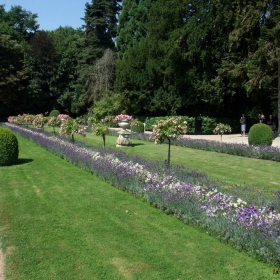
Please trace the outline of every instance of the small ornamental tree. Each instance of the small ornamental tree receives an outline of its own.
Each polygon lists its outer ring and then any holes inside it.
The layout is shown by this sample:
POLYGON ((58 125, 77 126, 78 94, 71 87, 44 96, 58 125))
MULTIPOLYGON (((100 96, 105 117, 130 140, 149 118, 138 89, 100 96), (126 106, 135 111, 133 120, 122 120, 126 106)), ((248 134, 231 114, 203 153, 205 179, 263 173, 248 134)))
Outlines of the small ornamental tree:
POLYGON ((22 117, 24 121, 24 123, 28 126, 30 123, 31 125, 36 117, 35 115, 25 114, 24 113, 22 117))
POLYGON ((82 135, 80 136, 86 137, 86 134, 83 126, 79 125, 73 118, 69 117, 65 121, 60 128, 60 132, 58 133, 61 135, 66 135, 70 137, 73 144, 74 144, 74 135, 77 134, 82 135))
POLYGON ((86 125, 86 120, 85 119, 81 117, 78 117, 74 120, 80 125, 84 125, 82 126, 86 125))
POLYGON ((167 167, 171 166, 170 165, 170 153, 171 139, 179 139, 182 135, 187 133, 187 122, 182 120, 179 116, 179 118, 173 118, 175 117, 165 120, 161 120, 153 127, 153 131, 150 137, 151 141, 152 139, 156 145, 159 144, 163 143, 166 138, 168 142, 168 152, 167 167))
POLYGON ((87 120, 87 124, 88 126, 92 126, 94 122, 95 124, 97 121, 97 119, 93 116, 89 116, 87 120))
POLYGON ((44 114, 37 114, 32 123, 35 127, 40 128, 44 128, 45 123, 47 122, 47 118, 42 115, 44 114))
POLYGON ((48 118, 48 122, 47 125, 53 127, 53 131, 55 135, 56 131, 55 133, 55 127, 59 127, 61 124, 61 119, 57 117, 53 116, 48 118))
POLYGON ((222 135, 225 133, 230 133, 231 131, 231 127, 229 125, 225 124, 219 123, 215 128, 213 131, 214 135, 215 134, 221 135, 221 144, 222 142, 222 135))
POLYGON ((106 135, 109 133, 109 129, 107 125, 103 123, 94 123, 92 127, 92 131, 93 135, 100 136, 102 137, 103 141, 103 146, 105 150, 106 139, 106 135))

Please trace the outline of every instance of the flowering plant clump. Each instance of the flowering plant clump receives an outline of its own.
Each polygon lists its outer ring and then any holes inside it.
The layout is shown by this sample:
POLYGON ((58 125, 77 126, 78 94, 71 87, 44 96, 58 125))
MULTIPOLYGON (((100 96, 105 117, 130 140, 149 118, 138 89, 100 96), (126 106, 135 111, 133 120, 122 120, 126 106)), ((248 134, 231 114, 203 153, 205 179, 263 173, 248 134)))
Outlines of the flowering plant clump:
POLYGON ((102 123, 96 123, 95 125, 94 123, 92 130, 93 130, 92 134, 93 132, 93 135, 100 136, 108 134, 109 130, 109 128, 105 125, 102 123))
POLYGON ((172 118, 165 120, 160 120, 156 126, 154 126, 152 134, 149 139, 154 140, 154 141, 156 145, 164 142, 165 139, 169 140, 168 141, 168 152, 167 165, 169 168, 170 164, 170 151, 171 139, 178 139, 183 135, 181 134, 186 134, 187 130, 187 122, 185 121, 181 121, 183 120, 179 117, 180 118, 172 118))
POLYGON ((115 116, 114 121, 120 121, 124 120, 129 121, 133 120, 133 117, 129 115, 125 114, 122 114, 115 116))
POLYGON ((33 120, 37 117, 35 115, 25 114, 23 114, 22 117, 25 124, 32 124, 33 120))
POLYGON ((166 120, 162 120, 158 121, 157 125, 153 127, 153 131, 150 137, 151 140, 154 140, 155 144, 158 144, 163 143, 166 138, 169 139, 179 139, 182 135, 187 133, 187 122, 185 121, 182 122, 180 117, 178 118, 171 118, 166 120))
POLYGON ((43 128, 45 123, 47 122, 47 118, 42 115, 44 114, 38 114, 33 120, 32 124, 36 127, 39 128, 43 128))
POLYGON ((60 119, 64 119, 65 120, 69 118, 69 115, 67 114, 59 114, 57 117, 60 119))
POLYGON ((223 135, 225 133, 229 133, 231 132, 231 128, 230 125, 219 123, 215 128, 213 131, 214 134, 223 135))
POLYGON ((61 124, 61 119, 58 118, 58 117, 52 116, 54 117, 49 117, 48 120, 47 125, 53 127, 59 127, 61 124))
POLYGON ((15 124, 19 124, 18 117, 14 116, 9 116, 7 120, 8 120, 9 123, 15 124))
POLYGON ((86 134, 83 126, 79 125, 73 118, 68 117, 65 122, 61 125, 59 133, 61 135, 66 135, 71 137, 72 143, 74 143, 74 134, 78 134, 84 137, 86 137, 86 134))
POLYGON ((87 122, 88 125, 92 125, 92 124, 97 122, 97 119, 93 116, 89 116, 87 122))
POLYGON ((109 116, 105 116, 105 118, 101 120, 103 124, 107 125, 109 127, 113 125, 114 125, 115 121, 114 117, 115 118, 114 116, 107 115, 109 116))
POLYGON ((213 131, 214 135, 215 134, 221 135, 221 140, 220 140, 222 144, 222 135, 225 133, 230 133, 231 131, 231 127, 229 125, 225 124, 219 123, 213 131))
POLYGON ((74 120, 80 125, 85 125, 86 123, 85 119, 81 117, 78 117, 74 120))
POLYGON ((61 119, 57 117, 53 116, 54 117, 49 117, 48 120, 47 125, 53 127, 53 131, 55 134, 55 127, 60 127, 61 123, 61 119))
POLYGON ((109 129, 108 126, 102 123, 94 123, 92 127, 92 131, 93 135, 100 136, 103 138, 103 144, 105 150, 105 143, 106 139, 105 138, 108 133, 109 133, 109 129))
POLYGON ((139 121, 137 118, 135 119, 130 122, 130 126, 132 127, 133 126, 138 127, 139 125, 139 121))

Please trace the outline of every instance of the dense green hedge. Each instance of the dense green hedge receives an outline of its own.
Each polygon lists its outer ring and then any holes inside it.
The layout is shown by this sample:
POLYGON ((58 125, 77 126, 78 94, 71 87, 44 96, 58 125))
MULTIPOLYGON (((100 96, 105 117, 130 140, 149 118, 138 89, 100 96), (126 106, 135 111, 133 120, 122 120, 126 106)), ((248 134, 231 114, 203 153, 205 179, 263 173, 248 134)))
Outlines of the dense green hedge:
POLYGON ((144 132, 144 126, 143 122, 139 121, 137 121, 137 125, 133 126, 130 126, 131 131, 133 132, 137 132, 139 133, 144 132))
POLYGON ((1 126, 0 127, 0 166, 4 166, 11 165, 17 162, 18 158, 19 151, 18 146, 18 141, 14 133, 8 129, 1 126))

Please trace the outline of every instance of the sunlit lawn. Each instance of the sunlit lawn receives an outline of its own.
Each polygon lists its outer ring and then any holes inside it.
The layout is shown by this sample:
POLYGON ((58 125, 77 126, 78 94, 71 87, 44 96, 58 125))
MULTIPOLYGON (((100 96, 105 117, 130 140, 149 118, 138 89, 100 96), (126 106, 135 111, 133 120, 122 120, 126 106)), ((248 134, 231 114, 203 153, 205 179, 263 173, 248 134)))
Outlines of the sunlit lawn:
MULTIPOLYGON (((218 241, 216 237, 209 236, 205 231, 186 225, 174 217, 165 214, 146 203, 110 186, 87 172, 72 165, 18 136, 20 147, 20 160, 18 165, 0 168, 1 191, 0 196, 0 238, 5 255, 6 279, 60 279, 171 279, 275 279, 272 267, 235 250, 231 247, 218 241)), ((140 146, 135 146, 129 150, 141 148, 144 154, 158 151, 154 146, 148 146, 148 153, 143 142, 140 146)), ((113 143, 116 139, 112 138, 109 142, 113 143)), ((101 144, 101 139, 95 138, 101 144)))
MULTIPOLYGON (((220 153, 187 148, 176 146, 171 146, 171 164, 180 164, 189 166, 194 169, 197 169, 208 174, 211 178, 217 178, 232 184, 249 185, 249 186, 256 185, 261 189, 274 190, 280 189, 280 162, 276 162, 265 160, 248 158, 220 153)), ((140 140, 132 140, 133 145, 131 147, 119 148, 128 153, 152 159, 157 159, 163 161, 167 159, 167 151, 168 147, 166 144, 156 145, 154 143, 140 140)), ((102 146, 102 138, 88 133, 86 138, 78 137, 76 138, 92 145, 102 146)), ((116 148, 116 136, 106 136, 106 146, 109 147, 116 148)))

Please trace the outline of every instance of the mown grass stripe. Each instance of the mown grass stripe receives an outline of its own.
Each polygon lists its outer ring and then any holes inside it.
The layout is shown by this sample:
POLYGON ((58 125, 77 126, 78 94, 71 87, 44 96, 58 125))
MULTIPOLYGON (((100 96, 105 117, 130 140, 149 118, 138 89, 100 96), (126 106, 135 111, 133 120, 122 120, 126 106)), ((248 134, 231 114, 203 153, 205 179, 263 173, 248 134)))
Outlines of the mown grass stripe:
POLYGON ((12 279, 226 279, 272 279, 272 267, 247 256, 220 242, 199 229, 185 225, 172 216, 168 216, 146 203, 110 186, 87 172, 72 165, 18 136, 20 143, 20 164, 12 166, 0 168, 1 185, 0 189, 1 239, 6 258, 6 266, 7 280, 12 279))

